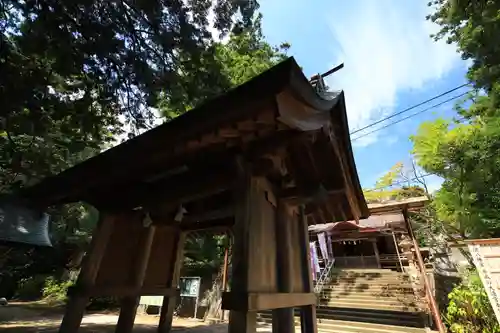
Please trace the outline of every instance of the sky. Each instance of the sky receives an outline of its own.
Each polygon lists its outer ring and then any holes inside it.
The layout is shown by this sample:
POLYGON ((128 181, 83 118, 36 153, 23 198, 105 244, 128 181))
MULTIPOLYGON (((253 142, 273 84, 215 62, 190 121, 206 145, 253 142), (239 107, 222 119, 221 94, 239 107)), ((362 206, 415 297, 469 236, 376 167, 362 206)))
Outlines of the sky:
MULTIPOLYGON (((460 58, 455 45, 450 45, 443 41, 436 42, 429 36, 439 28, 424 18, 430 11, 425 0, 354 0, 350 1, 332 0, 260 0, 260 10, 263 15, 263 28, 267 41, 275 45, 286 41, 292 45, 288 54, 295 57, 307 76, 323 72, 343 62, 345 68, 327 78, 327 85, 336 90, 344 90, 350 130, 355 130, 393 113, 414 105, 467 82, 465 76, 468 64, 460 58)), ((398 162, 410 163, 412 146, 409 136, 416 133, 421 122, 441 117, 448 118, 454 115, 452 101, 400 123, 361 138, 357 137, 386 124, 381 124, 351 136, 358 173, 363 188, 372 188, 376 180, 398 162)), ((462 89, 393 119, 398 119, 429 107, 466 90, 462 89)), ((442 181, 438 176, 425 177, 430 191, 437 190, 442 181)))

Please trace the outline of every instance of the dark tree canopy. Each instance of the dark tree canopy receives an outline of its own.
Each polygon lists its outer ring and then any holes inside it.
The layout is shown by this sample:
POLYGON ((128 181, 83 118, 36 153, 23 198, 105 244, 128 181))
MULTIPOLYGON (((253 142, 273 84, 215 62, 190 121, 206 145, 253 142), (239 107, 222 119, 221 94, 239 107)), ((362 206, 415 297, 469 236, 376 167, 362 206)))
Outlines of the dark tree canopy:
MULTIPOLYGON (((138 131, 150 128, 157 117, 168 120, 266 70, 284 58, 289 45, 272 46, 266 42, 261 29, 262 16, 256 12, 259 4, 251 0, 150 0, 146 1, 46 0, 0 0, 0 126, 0 195, 59 172, 96 154, 115 143, 116 138, 124 134, 124 127, 138 131), (214 28, 218 38, 213 38, 214 28)), ((63 259, 36 262, 24 252, 17 252, 9 259, 15 269, 6 272, 13 280, 57 271, 67 258, 83 251, 99 215, 93 208, 81 203, 49 208, 52 222, 51 231, 55 250, 63 259)), ((223 256, 226 238, 210 235, 189 238, 185 263, 189 269, 197 271, 218 271, 223 256)))
POLYGON ((154 0, 150 1, 105 1, 87 0, 65 1, 60 0, 24 1, 5 0, 0 2, 0 98, 2 126, 0 132, 1 166, 3 191, 16 181, 22 184, 59 171, 97 152, 123 131, 123 123, 129 123, 134 128, 146 128, 156 117, 149 107, 156 106, 160 92, 172 99, 195 99, 200 93, 199 86, 192 82, 202 82, 215 86, 225 85, 226 78, 216 74, 219 66, 215 59, 215 48, 208 22, 210 10, 214 13, 214 25, 223 37, 235 27, 241 29, 251 25, 253 14, 258 5, 255 1, 207 0, 177 1, 154 0))

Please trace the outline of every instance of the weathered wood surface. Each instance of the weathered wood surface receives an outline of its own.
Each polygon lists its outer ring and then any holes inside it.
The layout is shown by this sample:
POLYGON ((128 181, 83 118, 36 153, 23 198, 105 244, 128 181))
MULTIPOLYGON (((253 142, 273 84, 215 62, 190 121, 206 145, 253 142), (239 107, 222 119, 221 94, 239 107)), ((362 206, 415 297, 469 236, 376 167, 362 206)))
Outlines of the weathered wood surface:
MULTIPOLYGON (((115 224, 116 216, 101 213, 97 228, 94 232, 88 253, 83 260, 82 268, 77 281, 77 285, 82 287, 83 289, 93 287, 100 268, 102 264, 102 259, 107 249, 108 242, 113 231, 115 224)), ((70 296, 70 298, 58 333, 77 333, 88 301, 88 295, 78 292, 70 296)))
MULTIPOLYGON (((239 184, 235 190, 235 224, 233 228, 234 242, 232 257, 232 277, 231 294, 237 295, 256 291, 261 288, 263 283, 260 279, 264 278, 262 270, 264 260, 259 261, 255 258, 256 254, 252 252, 256 246, 261 246, 262 235, 261 234, 264 230, 261 224, 261 204, 263 201, 263 194, 259 189, 258 179, 252 177, 248 166, 243 163, 242 159, 238 159, 237 162, 240 168, 239 184)), ((254 333, 256 330, 256 313, 243 310, 231 310, 229 316, 229 320, 228 333, 254 333)), ((228 309, 223 300, 222 307, 228 309)), ((260 253, 266 248, 260 248, 260 253)), ((274 230, 272 233, 274 237, 274 230)))
MULTIPOLYGON (((171 262, 170 269, 166 282, 169 287, 176 288, 180 277, 180 271, 182 266, 184 255, 184 250, 186 238, 186 234, 179 229, 174 232, 174 241, 169 258, 176 258, 168 260, 171 262)), ((177 297, 173 296, 168 297, 164 297, 159 320, 158 333, 169 333, 172 328, 173 315, 177 297)), ((156 261, 157 264, 162 261, 156 261)))
MULTIPOLYGON (((299 219, 299 252, 301 256, 301 265, 303 288, 304 292, 310 293, 314 291, 311 267, 310 262, 311 264, 309 245, 308 224, 304 212, 304 208, 300 206, 299 219)), ((301 333, 317 333, 316 306, 315 304, 313 305, 308 305, 301 307, 301 333)))
MULTIPOLYGON (((140 235, 139 244, 137 248, 137 255, 132 265, 134 269, 132 272, 132 287, 136 290, 141 290, 143 285, 146 272, 156 229, 156 226, 152 225, 146 227, 141 224, 143 229, 140 235)), ((115 330, 116 333, 128 333, 132 332, 133 327, 141 294, 140 293, 135 295, 130 295, 124 296, 121 300, 121 306, 118 321, 115 330)), ((114 296, 122 296, 115 293, 114 296)))
POLYGON ((232 292, 223 294, 223 301, 226 308, 233 310, 245 312, 247 311, 252 312, 264 310, 290 308, 307 305, 316 304, 316 295, 312 293, 245 293, 239 294, 232 292))
MULTIPOLYGON (((304 305, 308 303, 300 303, 307 300, 307 296, 303 294, 290 294, 293 290, 293 253, 295 252, 292 243, 292 222, 293 216, 289 215, 287 206, 283 200, 279 200, 278 203, 275 225, 276 235, 275 239, 277 248, 277 281, 278 291, 285 294, 274 294, 272 299, 267 300, 263 299, 255 306, 260 307, 270 306, 268 308, 275 309, 272 314, 273 328, 273 333, 288 333, 294 331, 294 306, 304 305), (281 304, 286 304, 286 308, 282 308, 281 304)), ((312 302, 316 302, 314 294, 312 302)))

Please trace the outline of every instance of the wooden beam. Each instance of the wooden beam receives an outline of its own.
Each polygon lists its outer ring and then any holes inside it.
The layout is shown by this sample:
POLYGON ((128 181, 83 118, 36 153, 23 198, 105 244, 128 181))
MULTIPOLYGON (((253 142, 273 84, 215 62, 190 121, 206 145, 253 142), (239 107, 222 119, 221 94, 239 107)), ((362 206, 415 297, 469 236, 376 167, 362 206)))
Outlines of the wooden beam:
MULTIPOLYGON (((174 238, 174 243, 172 247, 172 254, 168 257, 172 260, 170 275, 167 282, 167 286, 171 288, 176 288, 180 277, 180 271, 183 263, 185 242, 186 238, 186 233, 178 229, 174 238)), ((164 297, 161 310, 158 328, 158 333, 169 333, 172 328, 173 314, 177 298, 176 296, 171 296, 167 297, 164 297)))
MULTIPOLYGON (((138 253, 136 261, 134 264, 134 269, 132 278, 133 286, 132 290, 140 290, 143 284, 151 252, 151 248, 156 230, 156 226, 152 225, 147 227, 138 246, 138 253)), ((119 316, 115 331, 117 333, 131 333, 133 328, 134 323, 140 298, 140 294, 135 294, 131 295, 123 296, 121 303, 121 307, 119 316)), ((121 296, 116 294, 112 296, 121 296)))
MULTIPOLYGON (((288 203, 292 203, 295 205, 303 204, 307 203, 312 202, 318 197, 317 193, 321 191, 318 189, 314 194, 309 191, 309 193, 305 193, 297 187, 293 187, 291 188, 283 189, 278 193, 278 197, 288 203)), ((339 196, 345 193, 345 189, 326 189, 325 191, 328 196, 328 198, 332 196, 339 196)))
MULTIPOLYGON (((77 285, 86 288, 92 287, 94 285, 107 245, 115 224, 116 216, 100 212, 100 218, 97 226, 93 233, 89 251, 83 260, 82 267, 77 281, 77 285)), ((84 311, 88 301, 88 296, 82 293, 78 293, 70 296, 66 309, 65 314, 63 318, 59 329, 59 333, 74 333, 78 332, 80 326, 84 311)))
POLYGON ((222 299, 222 308, 226 310, 231 310, 243 312, 252 312, 271 309, 286 308, 290 308, 307 305, 316 304, 317 299, 315 293, 244 293, 224 292, 222 299))
POLYGON ((345 164, 344 157, 341 152, 340 148, 333 132, 333 129, 325 128, 324 131, 327 136, 333 147, 334 152, 339 162, 339 163, 344 181, 347 199, 351 208, 351 212, 356 222, 359 224, 359 221, 361 214, 357 201, 353 192, 353 185, 350 178, 351 176, 349 170, 345 164))
MULTIPOLYGON (((302 271, 303 293, 312 293, 314 290, 311 267, 311 263, 309 243, 308 225, 304 211, 304 207, 300 205, 299 212, 298 245, 300 253, 300 266, 302 271)), ((318 333, 316 315, 316 304, 302 306, 300 310, 301 314, 301 333, 318 333)))
POLYGON ((171 201, 174 206, 180 203, 196 200, 231 188, 236 177, 232 172, 232 165, 222 162, 234 160, 235 154, 240 154, 245 161, 255 161, 255 174, 264 175, 272 171, 274 166, 261 157, 288 145, 293 138, 301 137, 303 132, 292 130, 281 132, 269 138, 259 139, 249 143, 244 147, 238 147, 234 149, 225 148, 212 154, 194 154, 192 158, 186 156, 173 163, 151 172, 146 179, 152 179, 150 183, 144 182, 144 178, 124 184, 122 189, 109 185, 113 192, 103 191, 88 193, 85 200, 100 208, 117 209, 134 208, 152 201, 157 205, 166 202, 171 201), (207 178, 207 168, 214 168, 218 173, 213 173, 207 178), (169 170, 180 170, 178 175, 169 175, 169 170), (150 175, 160 175, 162 174, 168 175, 165 177, 154 178, 150 175))
POLYGON ((209 230, 213 232, 223 232, 231 228, 234 224, 234 218, 230 217, 228 218, 202 223, 188 223, 184 224, 180 227, 183 232, 188 232, 202 230, 209 230))
MULTIPOLYGON (((114 296, 118 297, 141 296, 178 296, 179 290, 175 288, 168 287, 162 286, 151 286, 139 288, 132 286, 96 286, 86 290, 83 289, 81 292, 90 297, 114 296)), ((71 294, 78 292, 76 288, 68 292, 71 294)))
POLYGON ((340 213, 343 220, 343 221, 347 222, 347 220, 348 222, 347 217, 343 209, 341 204, 339 203, 337 203, 338 209, 340 213))
POLYGON ((174 208, 183 203, 197 200, 218 193, 222 192, 232 187, 234 183, 235 175, 229 170, 223 170, 207 177, 207 170, 203 169, 197 169, 190 172, 152 184, 146 184, 131 188, 129 194, 125 193, 123 198, 114 201, 118 208, 128 208, 132 209, 139 206, 146 207, 152 212, 158 207, 174 208))
MULTIPOLYGON (((288 214, 288 208, 283 200, 278 200, 275 223, 276 227, 275 231, 276 243, 277 281, 278 291, 287 295, 292 295, 293 287, 293 273, 291 265, 294 259, 293 254, 295 250, 292 243, 291 217, 288 214)), ((273 333, 288 333, 294 331, 294 309, 291 305, 284 308, 281 306, 275 306, 272 314, 273 318, 273 333)), ((295 299, 285 299, 281 296, 275 298, 276 302, 286 303, 287 302, 294 303, 295 299), (281 297, 281 301, 277 299, 281 297)), ((293 306, 297 306, 295 303, 293 306)))
POLYGON ((371 241, 374 252, 374 256, 375 255, 378 268, 382 268, 381 265, 380 255, 379 252, 378 248, 377 241, 378 240, 374 239, 371 241))
MULTIPOLYGON (((235 163, 239 170, 238 185, 234 190, 235 200, 235 224, 233 228, 234 239, 232 255, 232 276, 231 289, 234 294, 243 294, 247 293, 252 282, 249 270, 250 265, 249 254, 250 242, 249 235, 252 222, 254 203, 256 200, 256 193, 255 184, 248 165, 246 165, 242 156, 237 156, 235 163)), ((256 312, 250 312, 243 310, 230 310, 229 317, 228 333, 255 333, 257 321, 256 312)))
POLYGON ((202 214, 185 215, 180 225, 182 228, 186 224, 203 222, 207 221, 223 219, 235 216, 234 215, 235 211, 234 207, 224 207, 226 208, 217 209, 203 212, 202 214))

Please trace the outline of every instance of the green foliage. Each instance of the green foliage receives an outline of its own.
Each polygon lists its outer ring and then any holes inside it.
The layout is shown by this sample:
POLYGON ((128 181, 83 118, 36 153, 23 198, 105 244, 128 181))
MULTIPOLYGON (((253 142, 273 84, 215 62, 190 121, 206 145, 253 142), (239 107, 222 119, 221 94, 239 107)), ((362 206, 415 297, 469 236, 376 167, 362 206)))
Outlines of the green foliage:
POLYGON ((469 70, 468 74, 471 81, 478 87, 490 90, 495 82, 499 82, 500 76, 500 49, 498 46, 497 38, 500 27, 500 2, 492 0, 458 1, 454 0, 433 0, 428 4, 436 11, 427 18, 440 25, 441 30, 433 37, 437 39, 446 39, 448 43, 456 43, 463 59, 470 59, 473 63, 469 70))
POLYGON ((445 318, 451 332, 456 333, 468 333, 472 332, 491 333, 496 333, 500 332, 500 328, 484 287, 478 275, 474 272, 467 277, 462 283, 456 286, 448 296, 450 301, 446 313, 445 318))
POLYGON ((412 197, 426 196, 426 190, 419 185, 412 184, 413 181, 406 175, 405 175, 403 163, 398 162, 385 174, 377 180, 373 189, 365 189, 364 192, 365 200, 369 203, 373 203, 382 202, 390 200, 399 200, 412 197), (408 185, 401 185, 406 182, 408 185))
POLYGON ((442 188, 436 193, 433 205, 439 219, 448 222, 462 237, 487 237, 500 235, 500 159, 498 152, 500 145, 500 85, 500 50, 497 46, 496 38, 500 33, 500 2, 487 0, 473 1, 455 1, 437 0, 430 3, 436 12, 428 18, 441 26, 441 31, 434 37, 438 39, 445 38, 448 42, 456 44, 463 58, 472 60, 472 65, 469 69, 468 77, 479 91, 475 93, 471 93, 467 100, 458 104, 456 108, 461 120, 457 121, 438 120, 422 124, 416 135, 411 138, 414 144, 413 152, 419 165, 426 171, 437 174, 445 179, 442 188))
POLYGON ((45 280, 43 288, 43 296, 47 301, 54 302, 65 302, 67 298, 67 294, 68 288, 74 285, 74 281, 70 280, 60 281, 51 276, 45 280))
POLYGON ((286 52, 289 48, 290 44, 284 43, 279 46, 272 46, 265 41, 261 27, 262 15, 258 14, 251 18, 250 24, 236 32, 231 33, 227 41, 214 43, 213 61, 217 66, 205 61, 203 65, 203 71, 214 80, 201 80, 193 75, 193 71, 184 71, 181 75, 186 85, 174 95, 162 94, 160 100, 159 109, 167 121, 172 119, 197 105, 253 78, 286 58, 286 52), (186 91, 191 86, 195 86, 198 93, 194 97, 186 91))
POLYGON ((43 294, 43 288, 45 281, 47 277, 46 275, 36 275, 34 276, 20 279, 17 286, 16 291, 15 298, 22 300, 35 300, 40 298, 43 294))
POLYGON ((224 235, 215 235, 208 233, 197 233, 195 234, 191 234, 187 239, 184 251, 184 274, 199 276, 210 276, 218 272, 223 263, 225 250, 228 246, 228 237, 224 235))
MULTIPOLYGON (((123 126, 128 124, 135 133, 150 127, 155 118, 154 107, 162 109, 158 101, 169 101, 169 107, 179 113, 184 102, 196 103, 209 95, 205 93, 208 86, 219 92, 232 86, 216 55, 220 46, 214 42, 209 28, 208 13, 213 10, 214 25, 221 37, 250 29, 254 23, 254 12, 258 7, 257 1, 205 0, 100 1, 94 0, 64 1, 60 0, 24 1, 6 0, 0 2, 0 120, 0 195, 10 193, 70 167, 96 154, 113 144, 118 135, 123 134, 123 126)), ((51 207, 51 236, 55 246, 55 254, 38 257, 39 250, 13 251, 10 255, 8 268, 1 273, 9 281, 22 281, 21 287, 28 289, 32 280, 23 280, 42 272, 58 277, 72 251, 82 251, 97 220, 96 210, 84 204, 76 203, 58 207, 51 207)))

